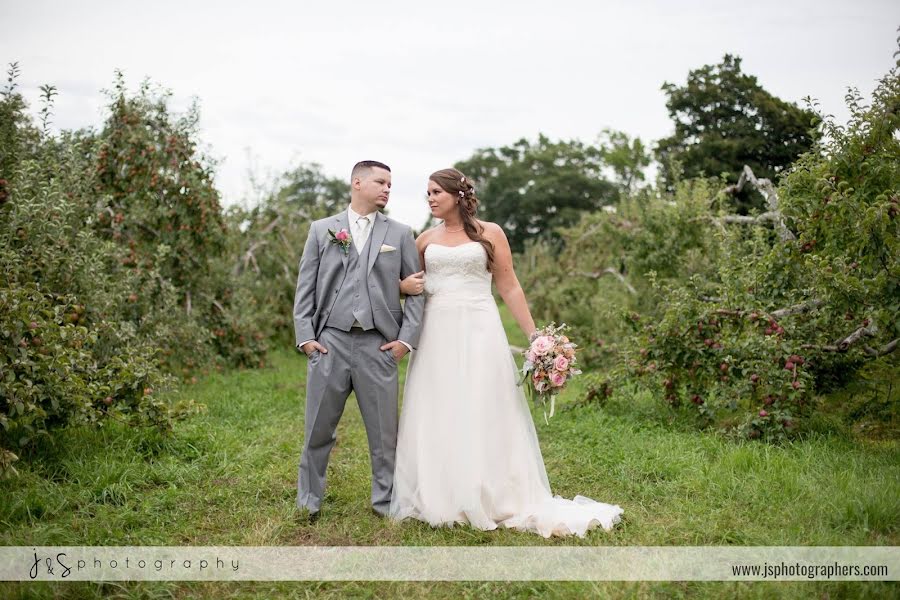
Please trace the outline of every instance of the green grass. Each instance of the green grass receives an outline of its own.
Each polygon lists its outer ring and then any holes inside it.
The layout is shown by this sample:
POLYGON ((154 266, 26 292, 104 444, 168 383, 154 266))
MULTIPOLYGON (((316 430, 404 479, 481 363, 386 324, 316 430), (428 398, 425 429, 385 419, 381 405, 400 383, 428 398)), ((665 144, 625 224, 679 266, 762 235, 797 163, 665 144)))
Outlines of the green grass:
MULTIPOLYGON (((653 399, 640 394, 614 396, 606 408, 587 406, 563 410, 546 426, 538 410, 534 414, 553 492, 569 497, 579 493, 624 507, 624 522, 611 532, 596 530, 585 538, 551 539, 509 530, 482 532, 461 527, 436 529, 417 522, 392 523, 375 517, 369 509, 369 460, 364 429, 354 398, 348 401, 329 468, 329 485, 318 522, 302 521, 295 511, 297 465, 303 437, 303 399, 306 362, 302 356, 283 350, 272 355, 270 368, 213 375, 179 393, 207 405, 208 412, 178 425, 170 437, 112 424, 101 430, 74 429, 60 433, 55 447, 18 463, 19 479, 0 482, 0 544, 9 545, 413 545, 898 545, 900 514, 900 449, 896 441, 863 441, 844 436, 820 436, 780 447, 730 441, 719 436, 670 427, 643 412, 653 399)), ((559 583, 537 582, 511 583, 239 583, 138 582, 125 584, 0 584, 0 597, 270 597, 275 596, 434 597, 643 597, 647 595, 766 598, 777 596, 888 597, 893 585, 872 583, 559 583)), ((504 310, 511 343, 526 344, 504 310)), ((570 404, 577 389, 562 395, 562 405, 570 404)))

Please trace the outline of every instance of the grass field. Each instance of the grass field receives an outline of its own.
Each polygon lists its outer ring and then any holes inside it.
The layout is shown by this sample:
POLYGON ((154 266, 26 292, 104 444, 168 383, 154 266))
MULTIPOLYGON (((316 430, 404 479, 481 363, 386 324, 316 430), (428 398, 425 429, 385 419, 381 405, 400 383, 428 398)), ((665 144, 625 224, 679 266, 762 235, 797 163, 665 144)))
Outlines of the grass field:
MULTIPOLYGON (((369 464, 365 433, 355 400, 348 401, 329 468, 329 484, 320 519, 309 524, 294 511, 297 466, 302 442, 305 357, 286 350, 273 353, 268 369, 214 374, 179 392, 208 406, 206 413, 178 425, 170 437, 113 424, 99 431, 71 430, 59 434, 56 446, 17 464, 21 477, 0 483, 0 539, 3 545, 654 545, 898 545, 900 509, 900 448, 896 441, 863 441, 844 435, 824 435, 779 447, 730 441, 716 435, 673 428, 645 416, 655 401, 645 394, 619 392, 604 410, 591 405, 562 411, 546 426, 538 410, 534 414, 553 492, 569 497, 580 494, 623 506, 625 520, 611 532, 595 530, 584 539, 544 539, 536 535, 505 530, 484 533, 460 527, 437 529, 415 522, 393 523, 377 518, 369 509, 369 464)), ((669 597, 896 597, 897 585, 877 583, 561 583, 539 582, 511 583, 211 583, 169 582, 114 584, 0 584, 0 597, 394 597, 585 597, 631 598, 657 594, 669 597)), ((511 343, 523 345, 521 336, 509 326, 511 343)), ((571 403, 577 389, 563 396, 561 404, 571 403)))

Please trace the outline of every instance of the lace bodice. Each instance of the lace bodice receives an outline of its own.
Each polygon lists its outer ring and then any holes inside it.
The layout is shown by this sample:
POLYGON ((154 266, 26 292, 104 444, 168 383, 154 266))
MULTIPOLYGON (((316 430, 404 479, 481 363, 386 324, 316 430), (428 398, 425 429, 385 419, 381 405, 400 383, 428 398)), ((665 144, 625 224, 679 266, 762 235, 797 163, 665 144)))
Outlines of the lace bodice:
POLYGON ((491 296, 491 274, 486 267, 486 255, 483 246, 477 242, 468 242, 457 246, 445 246, 433 243, 427 246, 425 252, 426 275, 425 280, 425 296, 454 296, 458 294, 462 297, 471 298, 475 296, 491 296))

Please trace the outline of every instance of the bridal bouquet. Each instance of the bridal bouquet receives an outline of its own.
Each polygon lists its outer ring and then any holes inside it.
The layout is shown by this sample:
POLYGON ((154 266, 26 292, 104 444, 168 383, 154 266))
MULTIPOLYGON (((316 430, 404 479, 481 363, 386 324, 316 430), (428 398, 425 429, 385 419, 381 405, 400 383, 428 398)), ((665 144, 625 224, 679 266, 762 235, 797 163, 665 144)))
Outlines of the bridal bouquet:
POLYGON ((548 401, 550 406, 549 413, 550 418, 554 413, 556 396, 565 386, 568 380, 582 372, 576 366, 577 360, 575 354, 577 345, 569 340, 564 333, 569 328, 564 324, 557 326, 551 324, 533 333, 530 347, 524 352, 525 360, 522 369, 522 378, 518 385, 525 385, 526 393, 535 403, 539 402, 545 409, 544 414, 545 422, 548 422, 546 408, 548 401))

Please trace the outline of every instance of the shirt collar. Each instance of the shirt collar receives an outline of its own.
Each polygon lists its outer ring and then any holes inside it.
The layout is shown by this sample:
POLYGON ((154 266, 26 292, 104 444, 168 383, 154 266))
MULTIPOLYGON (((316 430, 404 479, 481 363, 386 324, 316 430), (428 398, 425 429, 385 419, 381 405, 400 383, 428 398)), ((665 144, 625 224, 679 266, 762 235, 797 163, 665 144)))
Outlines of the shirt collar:
POLYGON ((375 215, 375 211, 366 215, 361 215, 357 213, 351 208, 348 206, 347 213, 348 211, 348 221, 351 225, 355 224, 360 217, 367 217, 370 223, 374 221, 375 215))

